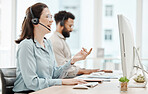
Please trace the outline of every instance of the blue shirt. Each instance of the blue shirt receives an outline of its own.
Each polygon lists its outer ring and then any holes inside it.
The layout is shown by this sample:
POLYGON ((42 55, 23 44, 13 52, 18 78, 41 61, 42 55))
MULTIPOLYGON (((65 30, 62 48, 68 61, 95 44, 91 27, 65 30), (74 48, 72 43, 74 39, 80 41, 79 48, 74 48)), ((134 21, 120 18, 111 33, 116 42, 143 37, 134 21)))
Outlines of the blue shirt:
POLYGON ((51 44, 49 40, 44 39, 45 48, 42 47, 35 39, 34 43, 32 39, 24 39, 19 45, 18 47, 17 56, 16 55, 17 60, 16 81, 15 80, 13 91, 15 92, 32 90, 36 91, 41 89, 49 87, 55 85, 60 85, 62 84, 62 80, 58 78, 63 78, 67 76, 67 71, 71 66, 71 61, 70 61, 64 65, 59 67, 57 67, 57 63, 56 63, 54 54, 52 49, 51 44))

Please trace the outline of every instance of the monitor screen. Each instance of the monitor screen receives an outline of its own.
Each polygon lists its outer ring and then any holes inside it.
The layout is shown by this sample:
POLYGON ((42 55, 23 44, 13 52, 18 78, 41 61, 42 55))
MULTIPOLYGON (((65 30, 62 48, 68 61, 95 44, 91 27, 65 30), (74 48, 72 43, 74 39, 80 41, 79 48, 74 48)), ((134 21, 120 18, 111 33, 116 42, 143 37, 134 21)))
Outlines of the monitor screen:
POLYGON ((131 25, 129 21, 126 17, 122 15, 118 15, 118 20, 119 34, 120 40, 121 56, 121 60, 122 66, 123 76, 125 76, 129 79, 132 75, 133 65, 134 67, 133 63, 134 65, 133 61, 134 59, 133 55, 134 57, 134 50, 133 50, 135 46, 134 44, 134 40, 133 33, 131 25))

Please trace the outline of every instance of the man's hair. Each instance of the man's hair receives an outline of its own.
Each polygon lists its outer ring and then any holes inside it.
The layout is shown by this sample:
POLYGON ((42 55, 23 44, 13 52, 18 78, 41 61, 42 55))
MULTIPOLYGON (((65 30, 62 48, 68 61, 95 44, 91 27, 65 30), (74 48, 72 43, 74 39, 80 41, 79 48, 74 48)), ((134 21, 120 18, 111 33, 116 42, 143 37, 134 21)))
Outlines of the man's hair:
POLYGON ((68 20, 68 18, 70 18, 74 20, 75 18, 75 17, 72 13, 64 11, 60 11, 54 15, 54 19, 56 23, 57 24, 63 20, 66 21, 64 20, 68 20))

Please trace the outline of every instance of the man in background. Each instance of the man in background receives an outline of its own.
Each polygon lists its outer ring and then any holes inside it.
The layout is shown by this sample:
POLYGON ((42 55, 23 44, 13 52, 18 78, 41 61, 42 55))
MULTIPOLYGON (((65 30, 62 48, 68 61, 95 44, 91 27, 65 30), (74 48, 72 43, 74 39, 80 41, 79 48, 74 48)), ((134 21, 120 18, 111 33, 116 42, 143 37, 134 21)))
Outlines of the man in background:
MULTIPOLYGON (((52 36, 50 38, 53 48, 53 49, 57 63, 58 63, 58 67, 59 66, 63 65, 71 59, 71 52, 69 47, 67 43, 66 42, 66 38, 69 38, 70 36, 70 32, 74 31, 73 30, 74 21, 75 17, 72 13, 64 11, 60 11, 54 15, 54 17, 56 24, 56 30, 52 36)), ((68 71, 67 77, 74 77, 81 74, 90 74, 90 73, 99 71, 99 69, 87 70, 89 69, 83 69, 77 66, 73 65, 68 71)))

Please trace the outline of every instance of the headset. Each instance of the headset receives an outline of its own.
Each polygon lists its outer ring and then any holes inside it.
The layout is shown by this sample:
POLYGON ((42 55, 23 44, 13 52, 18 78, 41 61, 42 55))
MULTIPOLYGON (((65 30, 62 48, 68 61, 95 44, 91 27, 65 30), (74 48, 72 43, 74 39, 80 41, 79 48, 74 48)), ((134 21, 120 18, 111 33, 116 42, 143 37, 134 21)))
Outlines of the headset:
POLYGON ((60 23, 61 26, 64 26, 64 21, 66 16, 65 14, 61 22, 60 23))
POLYGON ((32 7, 30 7, 30 12, 32 17, 31 22, 35 25, 40 24, 41 25, 50 31, 51 31, 48 27, 43 24, 39 22, 39 19, 34 17, 34 15, 32 11, 32 7))

